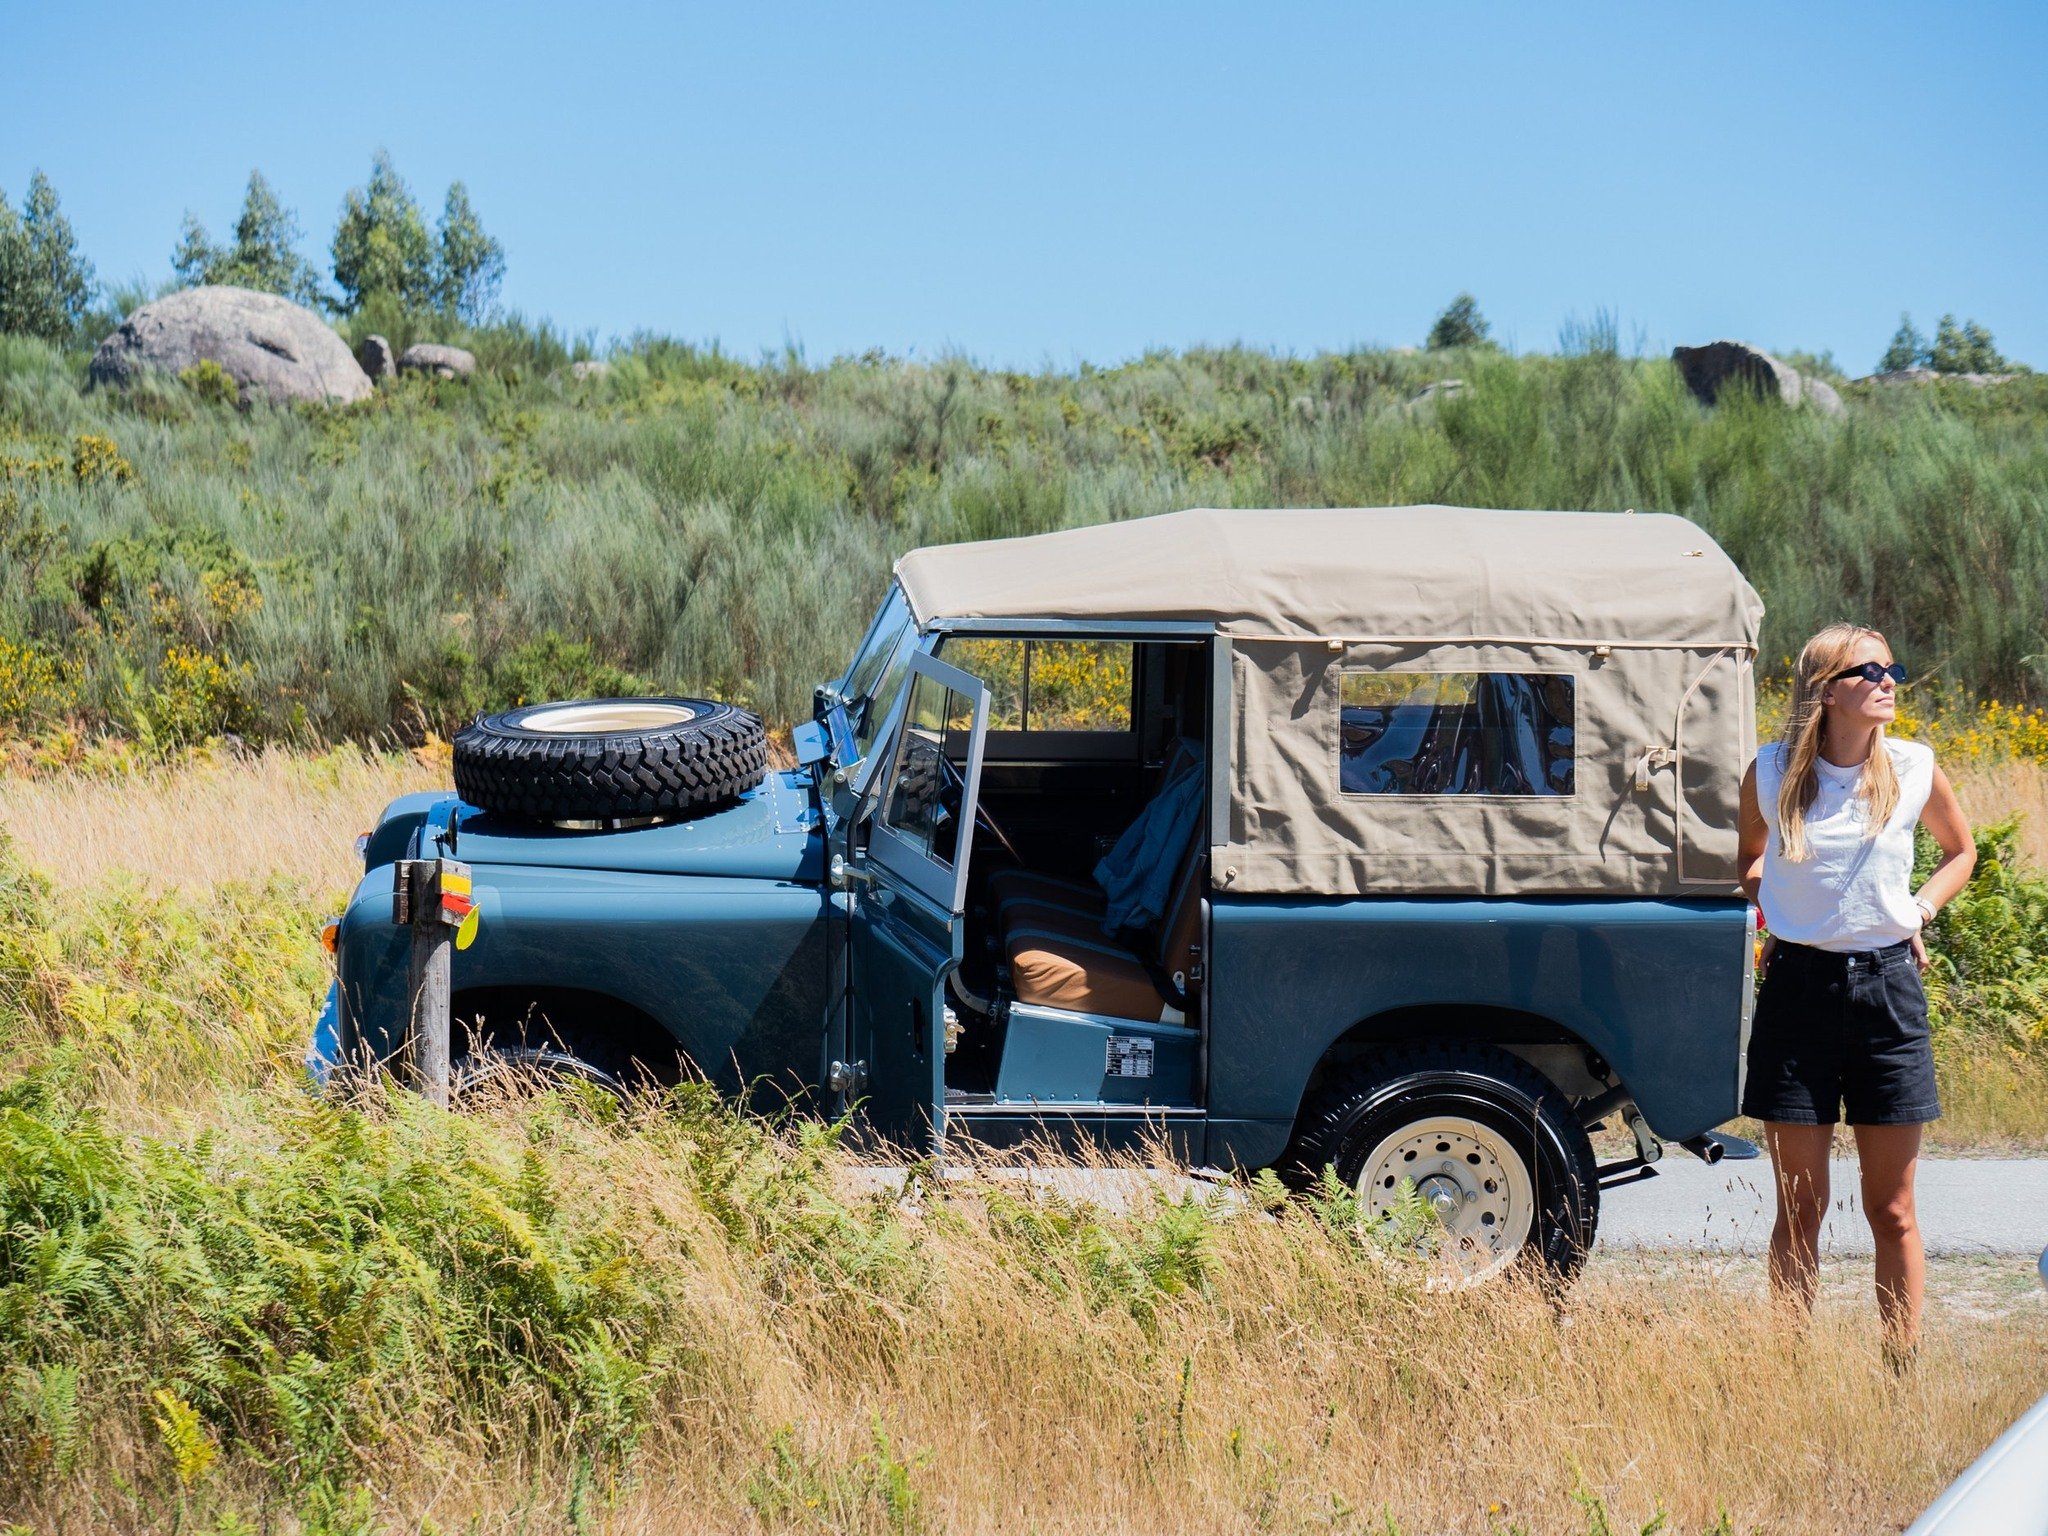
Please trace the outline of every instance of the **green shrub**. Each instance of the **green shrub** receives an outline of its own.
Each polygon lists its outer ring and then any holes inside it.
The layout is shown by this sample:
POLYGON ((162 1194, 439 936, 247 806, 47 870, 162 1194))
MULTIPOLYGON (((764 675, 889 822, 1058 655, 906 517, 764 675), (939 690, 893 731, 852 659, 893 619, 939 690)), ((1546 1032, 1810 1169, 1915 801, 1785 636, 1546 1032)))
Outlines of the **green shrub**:
MULTIPOLYGON (((2018 816, 1974 829, 1977 862, 1971 881, 1939 914, 1930 928, 1929 998, 1938 1035, 1958 1044, 2003 1046, 2027 1053, 2048 1053, 2048 875, 2023 867, 2017 850, 2018 816)), ((1923 829, 1915 829, 1918 843, 1914 882, 1916 889, 1939 858, 1939 849, 1923 829)))
POLYGON ((241 394, 238 382, 214 359, 203 359, 196 364, 179 372, 178 379, 203 402, 213 405, 235 405, 240 403, 241 394))
POLYGON ((107 651, 151 675, 174 640, 249 666, 243 729, 274 738, 444 734, 473 709, 549 693, 627 687, 736 696, 783 720, 802 717, 814 684, 843 665, 901 552, 918 544, 1036 532, 1206 503, 1248 506, 1428 502, 1681 511, 1706 525, 1751 576, 1769 605, 1763 663, 1767 677, 1820 625, 1847 613, 1883 626, 1906 657, 1939 657, 1959 688, 2009 700, 2048 698, 2048 555, 2038 532, 2048 495, 2048 379, 1911 392, 1849 386, 1850 417, 1836 422, 1746 399, 1700 408, 1664 359, 1632 359, 1591 340, 1558 358, 1474 350, 1458 363, 1469 388, 1425 413, 1404 408, 1442 360, 1369 351, 1289 359, 1241 349, 1151 354, 1115 368, 1031 375, 866 356, 815 366, 796 356, 749 365, 713 349, 645 336, 616 351, 603 381, 572 385, 566 365, 589 344, 515 318, 483 328, 433 321, 372 290, 344 330, 468 345, 483 369, 465 389, 412 380, 357 407, 196 411, 193 388, 81 391, 82 365, 35 343, 0 342, 0 491, 15 498, 0 522, 42 542, 36 557, 0 562, 0 633, 72 668, 87 722, 117 728, 131 716, 107 651), (172 636, 152 627, 152 584, 196 614, 199 574, 227 570, 263 596, 226 649, 185 622, 172 636), (114 442, 134 476, 71 474, 76 441, 114 442))

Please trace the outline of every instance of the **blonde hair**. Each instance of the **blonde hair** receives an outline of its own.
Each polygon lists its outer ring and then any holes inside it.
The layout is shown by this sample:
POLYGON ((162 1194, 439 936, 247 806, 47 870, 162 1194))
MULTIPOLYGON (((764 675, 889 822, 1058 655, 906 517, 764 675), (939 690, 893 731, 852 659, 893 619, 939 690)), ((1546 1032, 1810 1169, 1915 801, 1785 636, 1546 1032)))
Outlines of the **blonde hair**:
MULTIPOLYGON (((1865 639, 1874 638, 1890 649, 1882 633, 1866 626, 1838 622, 1817 633, 1802 648, 1795 671, 1794 692, 1783 736, 1783 772, 1778 794, 1779 852, 1790 862, 1803 862, 1810 856, 1805 827, 1806 814, 1819 792, 1817 761, 1824 734, 1826 709, 1822 697, 1837 675, 1848 666, 1847 656, 1865 639)), ((1858 789, 1866 808, 1865 840, 1875 838, 1896 811, 1901 793, 1881 724, 1876 729, 1858 789)))

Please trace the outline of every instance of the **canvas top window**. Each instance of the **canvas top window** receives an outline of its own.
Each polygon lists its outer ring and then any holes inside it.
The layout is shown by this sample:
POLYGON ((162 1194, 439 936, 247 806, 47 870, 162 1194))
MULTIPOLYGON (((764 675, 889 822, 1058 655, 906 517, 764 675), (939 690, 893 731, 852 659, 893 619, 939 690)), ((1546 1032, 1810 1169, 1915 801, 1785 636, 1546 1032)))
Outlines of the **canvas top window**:
POLYGON ((1557 673, 1348 671, 1340 677, 1339 780, 1344 794, 1562 797, 1575 792, 1575 690, 1572 676, 1557 673))

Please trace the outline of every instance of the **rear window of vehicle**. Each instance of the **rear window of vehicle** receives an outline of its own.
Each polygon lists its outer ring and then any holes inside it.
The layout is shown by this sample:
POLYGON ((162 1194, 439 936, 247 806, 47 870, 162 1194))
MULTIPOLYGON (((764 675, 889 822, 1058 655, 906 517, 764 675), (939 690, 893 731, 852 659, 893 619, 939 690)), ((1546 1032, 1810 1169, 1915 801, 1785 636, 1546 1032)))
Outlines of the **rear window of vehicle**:
POLYGON ((1569 796, 1575 789, 1574 680, 1569 675, 1532 673, 1440 673, 1351 671, 1341 674, 1339 774, 1342 793, 1517 796, 1569 796))

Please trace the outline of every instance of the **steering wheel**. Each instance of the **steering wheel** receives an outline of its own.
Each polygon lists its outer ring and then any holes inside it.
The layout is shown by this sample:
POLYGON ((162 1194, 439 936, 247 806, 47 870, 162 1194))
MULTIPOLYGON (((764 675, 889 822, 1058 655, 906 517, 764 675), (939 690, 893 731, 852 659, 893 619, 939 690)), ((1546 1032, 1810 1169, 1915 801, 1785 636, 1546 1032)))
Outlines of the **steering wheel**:
MULTIPOLYGON (((992 835, 1009 857, 1020 865, 1024 862, 1011 839, 983 802, 977 799, 974 820, 977 825, 992 835)), ((957 803, 959 798, 964 798, 965 788, 964 780, 958 769, 943 752, 937 755, 942 773, 947 780, 957 803)))

